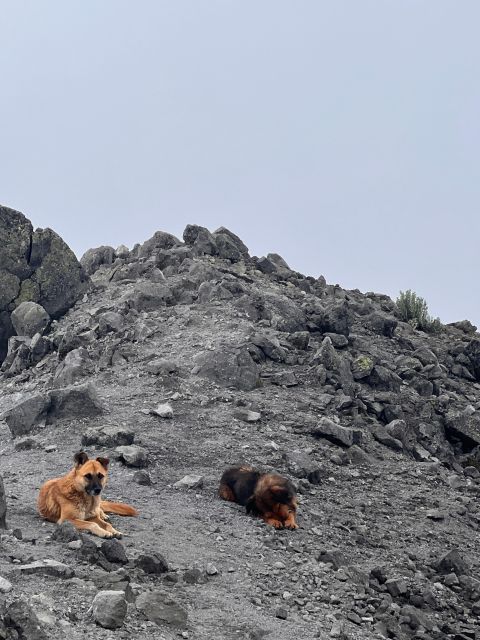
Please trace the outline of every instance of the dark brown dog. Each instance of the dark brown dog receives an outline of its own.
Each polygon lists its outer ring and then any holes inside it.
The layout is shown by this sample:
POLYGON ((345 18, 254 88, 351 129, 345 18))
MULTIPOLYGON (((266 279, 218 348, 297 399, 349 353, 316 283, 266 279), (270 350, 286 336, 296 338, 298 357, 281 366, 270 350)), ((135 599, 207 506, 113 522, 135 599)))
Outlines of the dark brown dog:
POLYGON ((113 528, 107 521, 106 513, 114 513, 125 516, 134 516, 139 514, 136 509, 126 504, 102 501, 100 495, 107 482, 109 459, 100 457, 94 459, 89 459, 87 454, 82 451, 74 455, 75 467, 65 476, 47 481, 41 488, 38 498, 38 510, 41 516, 50 521, 60 524, 65 521, 71 521, 78 530, 87 530, 96 535, 104 538, 121 537, 121 533, 113 528))
POLYGON ((249 466, 238 466, 225 470, 220 481, 219 496, 225 500, 235 502, 246 507, 246 512, 259 516, 268 524, 277 528, 297 529, 296 517, 297 503, 295 489, 289 480, 277 474, 269 473, 263 473, 249 466))

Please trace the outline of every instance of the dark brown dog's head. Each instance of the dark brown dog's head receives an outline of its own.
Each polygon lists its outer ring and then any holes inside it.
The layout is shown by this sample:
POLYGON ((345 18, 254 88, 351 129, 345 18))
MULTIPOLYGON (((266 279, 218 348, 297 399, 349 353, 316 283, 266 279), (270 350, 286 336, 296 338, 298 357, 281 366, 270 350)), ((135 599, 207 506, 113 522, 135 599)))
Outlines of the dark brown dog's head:
POLYGON ((109 460, 108 458, 99 457, 91 460, 85 452, 82 451, 75 454, 74 458, 75 466, 75 480, 76 488, 80 491, 84 491, 91 496, 99 496, 105 485, 107 480, 109 460))
POLYGON ((266 492, 270 494, 272 503, 277 503, 286 506, 286 512, 292 512, 296 513, 297 507, 296 491, 292 483, 287 479, 281 476, 275 474, 271 474, 267 486, 266 492))
POLYGON ((295 489, 293 485, 288 479, 276 474, 269 473, 262 476, 258 483, 254 494, 247 507, 247 512, 252 511, 258 511, 262 512, 266 510, 271 509, 286 519, 290 513, 296 514, 297 508, 297 501, 295 489))

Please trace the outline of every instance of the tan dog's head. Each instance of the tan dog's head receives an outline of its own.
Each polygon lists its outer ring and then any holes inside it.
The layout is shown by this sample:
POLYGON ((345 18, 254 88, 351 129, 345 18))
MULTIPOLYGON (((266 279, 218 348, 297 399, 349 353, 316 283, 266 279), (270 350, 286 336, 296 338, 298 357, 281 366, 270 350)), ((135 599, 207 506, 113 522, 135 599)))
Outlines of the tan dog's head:
POLYGON ((106 483, 108 471, 109 458, 98 457, 91 460, 85 452, 82 451, 75 454, 74 458, 75 466, 75 482, 76 486, 79 491, 84 491, 91 496, 99 496, 106 483))

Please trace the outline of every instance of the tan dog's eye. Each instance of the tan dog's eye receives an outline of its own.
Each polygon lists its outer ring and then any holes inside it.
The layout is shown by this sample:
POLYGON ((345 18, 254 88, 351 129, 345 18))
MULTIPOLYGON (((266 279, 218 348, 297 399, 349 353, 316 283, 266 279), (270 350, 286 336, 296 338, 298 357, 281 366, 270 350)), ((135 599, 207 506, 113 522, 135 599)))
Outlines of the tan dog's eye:
POLYGON ((98 479, 100 480, 104 478, 105 477, 104 474, 98 473, 97 476, 98 479))
POLYGON ((88 473, 86 474, 85 474, 84 478, 88 480, 91 480, 92 478, 92 474, 88 473))

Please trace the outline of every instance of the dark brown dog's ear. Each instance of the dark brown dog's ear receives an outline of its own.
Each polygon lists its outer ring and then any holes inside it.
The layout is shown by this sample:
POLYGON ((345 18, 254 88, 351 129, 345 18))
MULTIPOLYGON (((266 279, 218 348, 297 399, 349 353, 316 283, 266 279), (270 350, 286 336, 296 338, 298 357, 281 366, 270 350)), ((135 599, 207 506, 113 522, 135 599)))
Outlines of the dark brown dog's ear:
POLYGON ((74 461, 76 466, 79 467, 85 464, 88 460, 88 455, 83 451, 81 451, 76 453, 74 457, 74 461))
POLYGON ((279 502, 285 503, 292 497, 290 491, 285 487, 281 485, 275 485, 270 487, 270 491, 279 502))
POLYGON ((104 457, 97 457, 96 460, 106 469, 108 469, 109 461, 109 459, 104 457))

